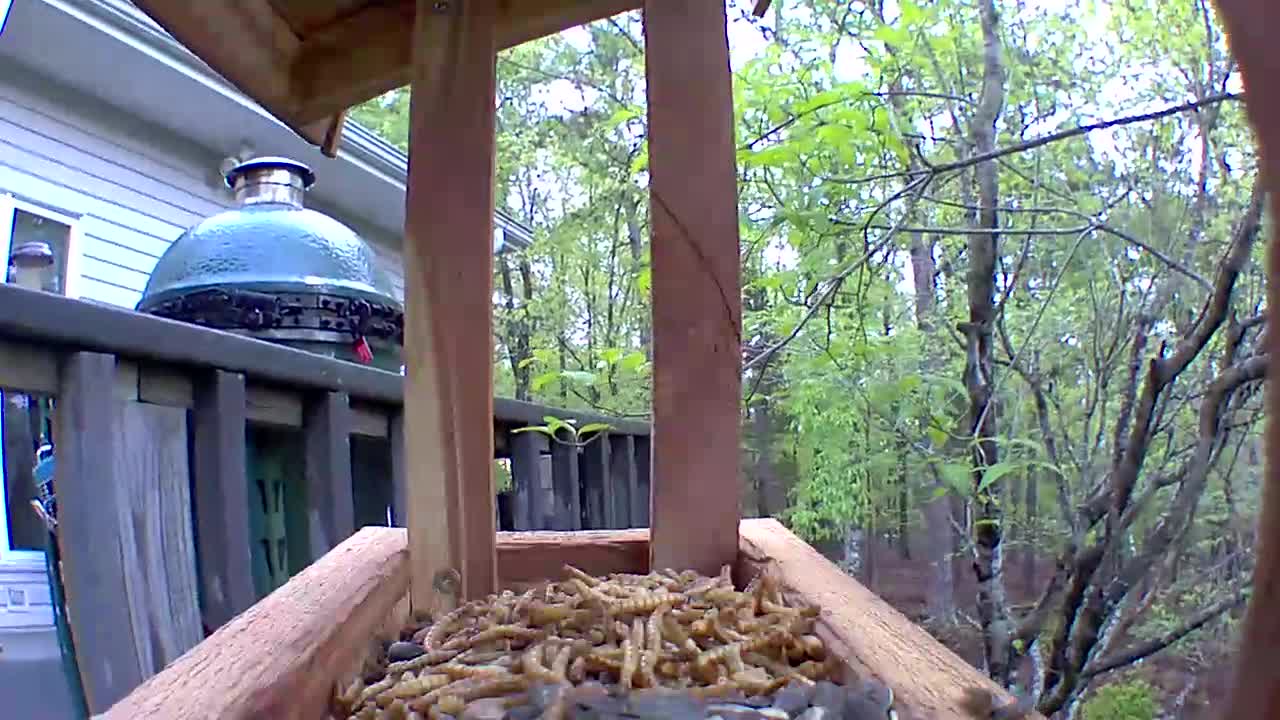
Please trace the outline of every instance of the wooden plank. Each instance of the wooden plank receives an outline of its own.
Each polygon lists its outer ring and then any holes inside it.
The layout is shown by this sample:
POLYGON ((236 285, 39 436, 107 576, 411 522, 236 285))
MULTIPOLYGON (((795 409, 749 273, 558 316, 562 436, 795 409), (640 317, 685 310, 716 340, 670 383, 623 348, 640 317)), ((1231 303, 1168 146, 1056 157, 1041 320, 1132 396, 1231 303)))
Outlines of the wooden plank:
POLYGON ((115 360, 111 355, 81 352, 68 355, 61 368, 55 422, 57 453, 55 484, 58 492, 59 546, 63 561, 63 573, 72 635, 90 713, 103 711, 136 687, 145 678, 137 652, 125 581, 125 565, 120 546, 119 506, 114 464, 108 460, 116 454, 121 435, 103 419, 113 417, 115 360))
POLYGON ((398 412, 391 417, 389 424, 389 437, 391 449, 392 497, 392 521, 395 526, 406 527, 406 509, 408 508, 406 454, 405 450, 404 417, 402 412, 398 412))
POLYGON ((246 466, 246 389, 243 375, 216 370, 204 376, 196 389, 194 400, 193 455, 193 484, 197 544, 202 593, 202 618, 209 630, 220 627, 253 604, 257 597, 253 585, 250 537, 248 519, 250 504, 246 466))
MULTIPOLYGON (((295 116, 298 122, 314 122, 411 82, 414 0, 405 0, 398 3, 373 3, 350 17, 307 36, 292 67, 292 78, 300 100, 295 116)), ((542 37, 640 7, 640 0, 542 0, 538 2, 499 3, 493 16, 496 48, 502 50, 542 37)))
POLYGON ((135 4, 211 68, 301 136, 316 145, 321 144, 327 125, 322 118, 306 123, 296 119, 296 104, 289 69, 293 60, 298 56, 301 44, 297 36, 265 0, 240 0, 234 3, 192 3, 169 0, 135 0, 135 4))
POLYGON ((333 682, 357 664, 376 629, 381 626, 408 590, 408 567, 404 530, 365 527, 253 607, 230 621, 193 650, 110 709, 102 720, 130 720, 182 718, 189 720, 249 720, 253 718, 279 718, 283 720, 312 720, 326 716, 333 682))
POLYGON ((457 589, 466 598, 483 597, 496 589, 494 489, 493 485, 492 308, 496 61, 494 19, 498 13, 496 0, 469 0, 451 3, 418 0, 415 23, 410 134, 411 161, 406 191, 405 276, 405 431, 408 435, 408 525, 413 562, 411 598, 415 609, 444 609, 457 601, 457 589))
POLYGON ((57 392, 59 354, 52 349, 24 342, 0 339, 0 388, 36 393, 53 394, 57 392))
POLYGON ((23 307, 24 313, 0 313, 0 337, 6 341, 19 341, 37 346, 52 345, 115 354, 139 360, 217 368, 243 373, 262 382, 275 382, 298 388, 343 391, 361 399, 396 405, 402 401, 402 379, 399 374, 217 330, 46 293, 26 290, 10 284, 0 284, 0 307, 23 307))
POLYGON ((646 436, 637 436, 634 440, 634 456, 636 469, 635 482, 630 486, 631 494, 630 527, 647 527, 651 526, 652 475, 651 471, 652 461, 651 439, 646 436))
POLYGON ((654 365, 653 404, 656 445, 651 498, 653 536, 651 549, 654 566, 688 568, 713 574, 736 553, 739 506, 741 299, 737 196, 731 84, 724 0, 646 0, 644 17, 648 98, 654 365))
POLYGON ((499 577, 504 588, 551 579, 565 578, 564 565, 569 564, 595 576, 617 572, 648 573, 648 530, 610 530, 605 531, 547 532, 498 532, 497 547, 499 577))
MULTIPOLYGON (((822 611, 815 631, 834 655, 842 659, 852 678, 875 677, 894 689, 895 707, 901 720, 972 720, 972 716, 962 708, 966 689, 987 688, 1006 701, 1012 698, 978 670, 933 638, 927 632, 826 559, 774 519, 742 520, 740 547, 735 579, 743 583, 762 573, 771 573, 797 602, 821 607, 822 611)), ((1041 717, 1034 714, 1025 720, 1041 717)))
POLYGON ((138 399, 143 402, 177 407, 190 408, 194 406, 194 390, 191 378, 176 368, 144 363, 139 366, 138 390, 138 399))
POLYGON ((354 532, 354 508, 350 443, 351 415, 348 396, 344 393, 328 392, 309 399, 305 410, 304 430, 307 512, 311 558, 316 560, 354 532))
POLYGON ((144 678, 155 674, 203 639, 196 572, 196 552, 193 535, 188 460, 187 415, 185 409, 133 402, 114 403, 112 416, 97 419, 119 436, 113 457, 111 478, 118 484, 116 509, 124 577, 136 651, 144 678))
POLYGON ((249 383, 246 392, 246 408, 248 419, 253 422, 282 427, 302 427, 304 420, 304 403, 301 393, 249 383))
POLYGON ((137 400, 139 395, 139 367, 135 362, 117 357, 113 395, 116 399, 124 401, 137 400))
POLYGON ((541 451, 545 444, 544 436, 531 432, 513 434, 510 439, 511 452, 513 511, 514 530, 531 530, 544 527, 548 509, 545 505, 541 491, 541 451))
MULTIPOLYGON (((636 506, 635 499, 640 497, 637 481, 637 469, 635 459, 635 438, 630 435, 610 435, 609 440, 611 469, 606 485, 610 514, 607 520, 609 528, 631 528, 631 509, 636 506)), ((647 495, 640 499, 647 505, 648 499, 647 495)))
MULTIPOLYGON (((1280 715, 1280 668, 1274 660, 1274 649, 1280 641, 1280 615, 1275 612, 1280 596, 1280 472, 1280 392, 1280 333, 1267 331, 1265 342, 1269 359, 1265 398, 1266 411, 1270 419, 1265 430, 1266 468, 1262 505, 1257 523, 1258 535, 1252 593, 1240 633, 1230 696, 1220 717, 1260 718, 1280 715)), ((1246 96, 1245 107, 1259 145, 1259 163, 1270 198, 1269 213, 1273 225, 1280 216, 1276 198, 1280 187, 1280 95, 1275 68, 1280 66, 1280 47, 1274 40, 1280 29, 1280 6, 1270 0, 1218 0, 1215 4, 1227 34, 1228 46, 1239 65, 1246 96)), ((1280 253, 1272 236, 1267 265, 1267 304, 1274 308, 1280 300, 1280 253)))
POLYGON ((552 440, 551 445, 552 479, 554 501, 551 530, 570 531, 581 529, 581 510, 578 450, 577 446, 552 440))
POLYGON ((580 483, 582 488, 584 528, 594 530, 609 528, 608 513, 611 462, 610 453, 611 446, 609 434, 601 433, 589 441, 581 450, 580 483))
POLYGON ((388 411, 382 408, 353 400, 351 404, 351 429, 353 434, 369 437, 378 437, 383 438, 388 437, 390 417, 388 411))

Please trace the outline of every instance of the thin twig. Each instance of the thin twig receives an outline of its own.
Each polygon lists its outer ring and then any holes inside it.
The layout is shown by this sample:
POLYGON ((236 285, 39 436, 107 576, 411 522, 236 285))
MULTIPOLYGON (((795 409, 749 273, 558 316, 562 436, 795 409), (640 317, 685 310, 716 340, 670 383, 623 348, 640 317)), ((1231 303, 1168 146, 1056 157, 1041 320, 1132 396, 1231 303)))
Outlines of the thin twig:
POLYGON ((907 177, 909 178, 954 171, 1006 156, 1023 152, 1059 141, 1087 134, 1094 131, 1130 124, 1149 121, 1198 109, 1226 101, 1243 99, 1243 93, 1223 93, 1140 115, 1128 116, 1075 127, 1045 135, 1020 143, 929 168, 903 171, 858 178, 827 177, 827 180, 848 184, 861 184, 878 180, 907 177))

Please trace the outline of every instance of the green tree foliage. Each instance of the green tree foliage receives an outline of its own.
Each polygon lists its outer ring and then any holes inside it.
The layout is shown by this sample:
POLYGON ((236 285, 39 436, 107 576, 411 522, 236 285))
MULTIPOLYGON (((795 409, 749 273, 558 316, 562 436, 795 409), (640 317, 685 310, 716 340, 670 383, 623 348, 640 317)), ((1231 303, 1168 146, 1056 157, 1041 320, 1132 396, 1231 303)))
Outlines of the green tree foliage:
MULTIPOLYGON (((811 540, 893 537, 909 555, 913 539, 927 534, 935 620, 976 605, 990 671, 1008 684, 1018 660, 1032 656, 1037 677, 1019 680, 1036 692, 1042 712, 1078 712, 1083 691, 1112 672, 1220 626, 1245 597, 1260 476, 1263 280, 1256 162, 1225 40, 1207 2, 786 0, 760 22, 731 7, 744 285, 745 508, 778 515, 811 540), (979 598, 950 598, 950 558, 958 552, 978 566, 979 598), (1035 550, 1057 571, 1048 579, 1031 564, 1004 562, 1006 549, 1035 550), (1013 573, 1036 591, 1015 605, 1003 587, 1013 573)), ((639 14, 627 14, 505 51, 499 59, 498 204, 536 232, 532 249, 497 259, 496 369, 500 392, 554 404, 640 417, 648 412, 650 378, 643 39, 639 14)), ((358 108, 355 119, 406 146, 408 95, 401 89, 358 108)))

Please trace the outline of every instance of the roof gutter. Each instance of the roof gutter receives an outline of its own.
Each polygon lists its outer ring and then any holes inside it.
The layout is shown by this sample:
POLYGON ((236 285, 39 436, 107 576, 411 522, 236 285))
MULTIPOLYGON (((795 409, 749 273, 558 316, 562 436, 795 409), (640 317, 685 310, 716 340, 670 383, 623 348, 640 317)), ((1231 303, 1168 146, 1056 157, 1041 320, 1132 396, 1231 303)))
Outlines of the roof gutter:
MULTIPOLYGON (((202 81, 230 99, 252 108, 278 122, 257 104, 225 80, 128 0, 38 0, 127 38, 148 50, 160 60, 202 81)), ((362 125, 347 118, 339 149, 339 155, 386 177, 402 188, 407 184, 408 158, 406 154, 362 125)), ((533 241, 533 230, 501 210, 495 209, 495 227, 503 232, 505 246, 514 249, 527 248, 533 241)))

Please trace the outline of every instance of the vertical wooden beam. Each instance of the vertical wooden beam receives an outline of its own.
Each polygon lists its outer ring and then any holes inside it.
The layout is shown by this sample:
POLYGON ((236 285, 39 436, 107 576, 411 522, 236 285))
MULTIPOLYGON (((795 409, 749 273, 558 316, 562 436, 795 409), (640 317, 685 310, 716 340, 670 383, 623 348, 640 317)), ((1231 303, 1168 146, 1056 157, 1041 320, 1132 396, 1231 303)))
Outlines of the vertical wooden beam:
POLYGON ((551 529, 563 531, 581 530, 581 509, 578 450, 577 446, 563 442, 551 440, 552 482, 554 494, 554 511, 551 529))
POLYGON ((712 574, 734 559, 738 546, 741 305, 738 221, 731 82, 724 0, 646 0, 644 11, 648 95, 654 376, 654 451, 651 502, 651 566, 689 568, 712 574))
POLYGON ((351 414, 348 394, 339 392, 327 392, 308 398, 304 409, 305 477, 310 558, 313 562, 354 533, 354 507, 350 448, 351 414))
MULTIPOLYGON (((610 445, 610 475, 606 486, 607 490, 606 496, 609 501, 607 523, 607 528, 616 529, 633 527, 631 520, 639 495, 637 483, 637 470, 635 458, 635 437, 630 435, 615 435, 608 438, 610 445)), ((641 500, 647 506, 649 496, 645 495, 641 500)))
POLYGON ((214 370, 196 384, 194 395, 193 426, 193 499, 195 507, 196 536, 202 592, 202 612, 205 625, 212 632, 255 602, 248 517, 250 513, 247 471, 245 380, 242 374, 214 370))
MULTIPOLYGON (((1265 401, 1268 418, 1265 432, 1266 468, 1259 519, 1252 595, 1238 639, 1232 690, 1220 717, 1260 718, 1280 715, 1280 665, 1274 661, 1274 650, 1280 643, 1280 615, 1274 610, 1280 601, 1280 380, 1280 333, 1271 328, 1264 335, 1269 359, 1265 401)), ((1269 194, 1269 214, 1273 223, 1280 218, 1277 195, 1280 190, 1280 91, 1280 83, 1274 70, 1280 66, 1280 47, 1274 40, 1280 29, 1280 6, 1272 0, 1217 0, 1218 15, 1225 28, 1231 53, 1239 66, 1245 91, 1245 107, 1257 139, 1261 179, 1269 194)), ((1267 303, 1273 309, 1280 300, 1280 244, 1274 236, 1270 238, 1267 266, 1267 303)))
POLYGON ((399 527, 406 527, 406 515, 408 506, 406 454, 404 430, 404 415, 402 411, 393 415, 389 424, 389 432, 393 494, 392 505, 393 525, 399 527))
POLYGON ((541 484, 541 451, 544 436, 531 432, 523 432, 510 435, 511 452, 514 529, 520 531, 539 529, 546 529, 544 525, 547 509, 543 500, 541 484))
POLYGON ((611 434, 600 434, 589 441, 582 449, 581 460, 580 481, 583 491, 584 512, 585 520, 583 528, 595 530, 608 528, 608 512, 611 462, 610 463, 611 434))
POLYGON ((120 438, 108 420, 113 416, 114 399, 115 357, 106 354, 81 352, 68 355, 61 368, 55 414, 55 489, 58 501, 58 538, 70 625, 90 713, 101 713, 130 692, 144 677, 137 653, 125 582, 125 565, 120 542, 118 483, 111 460, 120 438))
POLYGON ((634 448, 635 476, 634 482, 630 486, 632 490, 632 501, 630 519, 630 527, 635 528, 651 527, 650 504, 650 499, 652 495, 652 443, 649 436, 635 436, 633 443, 634 448))
POLYGON ((413 40, 409 172, 406 195, 405 274, 405 429, 408 434, 408 524, 411 559, 411 597, 415 609, 441 610, 464 598, 482 597, 497 588, 493 468, 492 333, 492 294, 494 186, 497 0, 418 0, 413 40))

